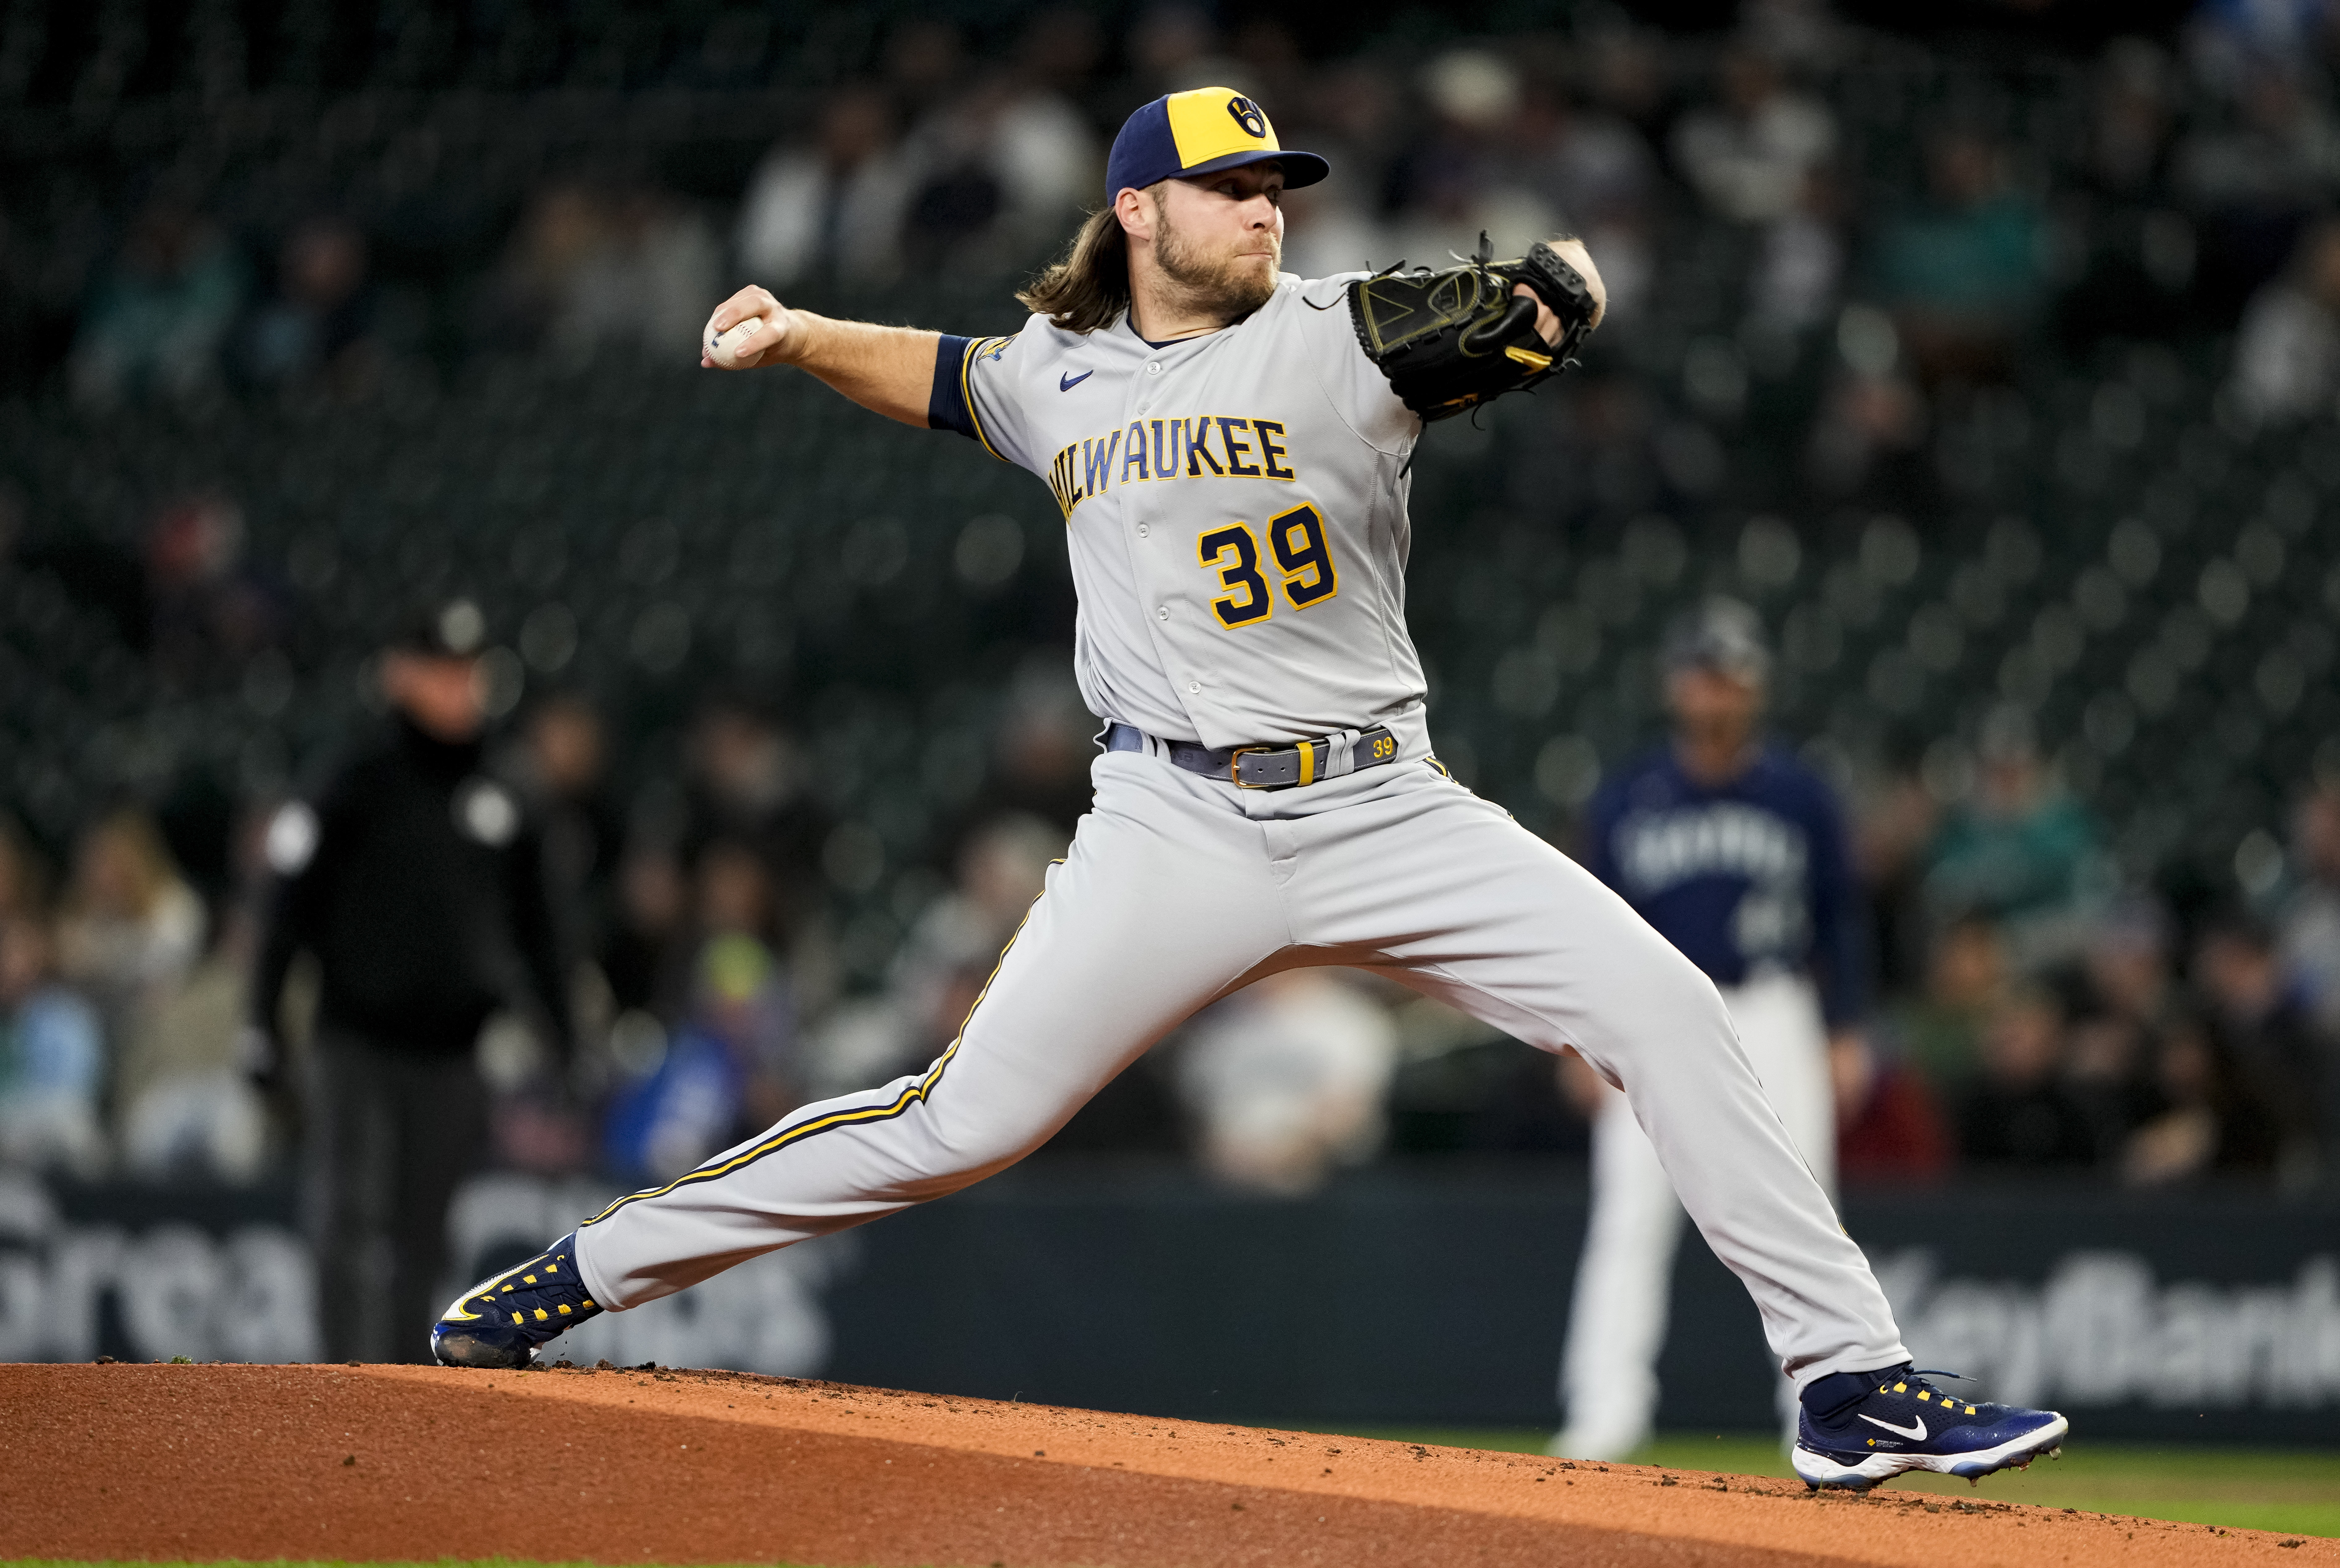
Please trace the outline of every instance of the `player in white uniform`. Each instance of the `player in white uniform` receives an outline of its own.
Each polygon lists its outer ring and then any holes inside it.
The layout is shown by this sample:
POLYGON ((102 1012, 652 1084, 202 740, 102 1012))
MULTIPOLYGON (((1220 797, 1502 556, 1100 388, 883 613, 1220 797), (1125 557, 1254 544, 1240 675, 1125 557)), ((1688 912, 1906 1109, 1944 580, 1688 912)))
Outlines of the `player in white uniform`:
MULTIPOLYGON (((1135 112, 1113 144, 1105 209, 1024 298, 1040 309, 1015 336, 975 340, 816 318, 749 287, 715 312, 708 362, 796 364, 862 405, 913 426, 957 428, 1047 482, 1063 514, 1079 604, 1076 664, 1086 700, 1109 727, 1091 809, 952 1044, 925 1073, 810 1107, 664 1186, 624 1197, 540 1255, 458 1297, 431 1336, 442 1362, 516 1366, 570 1323, 661 1297, 762 1253, 952 1193, 1024 1157, 1145 1048, 1194 1010, 1265 975, 1304 965, 1349 965, 1383 974, 1548 1051, 1572 1047, 1627 1097, 1696 1224, 1755 1297, 1771 1350, 1807 1400, 1807 1480, 1862 1486, 1902 1468, 1992 1470, 2051 1445, 2062 1417, 1983 1404, 1943 1426, 1952 1402, 1912 1374, 1886 1298, 1766 1099, 1711 982, 1590 874, 1449 777, 1432 757, 1421 668, 1403 621, 1407 469, 1423 419, 1458 407, 1451 380, 1425 392, 1393 313, 1485 286, 1485 269, 1442 274, 1377 315, 1354 279, 1306 282, 1279 273, 1282 188, 1324 177, 1322 158, 1282 148, 1257 104, 1216 87, 1168 95, 1135 112)), ((1501 331, 1463 334, 1466 374, 1552 367, 1522 341, 1528 322, 1557 357, 1599 318, 1599 274, 1571 240, 1532 251, 1501 331)))

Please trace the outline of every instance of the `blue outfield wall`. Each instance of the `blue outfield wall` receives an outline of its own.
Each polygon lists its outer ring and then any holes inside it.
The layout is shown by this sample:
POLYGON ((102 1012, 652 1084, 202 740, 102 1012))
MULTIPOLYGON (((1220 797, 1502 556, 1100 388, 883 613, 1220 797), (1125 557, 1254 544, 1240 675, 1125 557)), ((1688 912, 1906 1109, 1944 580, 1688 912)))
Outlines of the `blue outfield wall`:
MULTIPOLYGON (((561 1342, 578 1358, 717 1365, 974 1395, 1231 1420, 1359 1424, 1549 1424, 1556 1418, 1554 1374, 1585 1206, 1581 1182, 1545 1166, 1369 1170, 1305 1201, 1233 1196, 1178 1169, 1053 1161, 1029 1166, 940 1203, 755 1262, 678 1297, 590 1324, 561 1342)), ((1850 1196, 1846 1226, 1869 1249, 1921 1365, 1972 1373, 1992 1395, 2066 1408, 2082 1437, 2340 1445, 2340 1202, 2238 1192, 2146 1197, 2096 1189, 2028 1187, 1850 1196)), ((125 1355, 291 1361, 318 1355, 308 1255, 292 1225, 298 1194, 47 1185, 0 1175, 0 1360, 125 1355)), ((1672 1430, 1757 1431, 1770 1424, 1769 1365, 1748 1297, 1691 1233, 1676 1270, 1661 1424, 1672 1430)), ((525 1253, 607 1199, 598 1185, 495 1175, 467 1186, 451 1224, 467 1279, 525 1253)))

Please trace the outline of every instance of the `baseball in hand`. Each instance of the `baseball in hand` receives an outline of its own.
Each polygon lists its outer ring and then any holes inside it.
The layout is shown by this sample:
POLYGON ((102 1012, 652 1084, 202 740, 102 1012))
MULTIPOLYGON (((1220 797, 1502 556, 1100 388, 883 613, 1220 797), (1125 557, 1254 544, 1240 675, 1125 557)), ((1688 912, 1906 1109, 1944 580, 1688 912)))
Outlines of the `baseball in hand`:
POLYGON ((709 323, 705 342, 708 356, 719 366, 728 369, 741 368, 735 358, 737 352, 765 323, 761 316, 750 316, 719 332, 709 323))

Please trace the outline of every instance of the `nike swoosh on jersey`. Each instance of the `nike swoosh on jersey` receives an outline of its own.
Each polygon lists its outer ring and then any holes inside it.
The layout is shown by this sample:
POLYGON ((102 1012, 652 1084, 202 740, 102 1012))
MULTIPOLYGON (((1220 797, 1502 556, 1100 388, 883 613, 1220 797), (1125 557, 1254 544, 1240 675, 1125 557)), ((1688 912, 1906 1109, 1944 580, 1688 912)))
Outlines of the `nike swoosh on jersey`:
POLYGON ((1060 392, 1069 391, 1072 387, 1086 380, 1094 372, 1093 369, 1082 372, 1078 375, 1064 374, 1060 376, 1060 392))
POLYGON ((1862 1414, 1860 1418, 1887 1431, 1915 1441, 1924 1441, 1928 1434, 1922 1417, 1916 1418, 1910 1427, 1902 1427, 1872 1416, 1862 1414))

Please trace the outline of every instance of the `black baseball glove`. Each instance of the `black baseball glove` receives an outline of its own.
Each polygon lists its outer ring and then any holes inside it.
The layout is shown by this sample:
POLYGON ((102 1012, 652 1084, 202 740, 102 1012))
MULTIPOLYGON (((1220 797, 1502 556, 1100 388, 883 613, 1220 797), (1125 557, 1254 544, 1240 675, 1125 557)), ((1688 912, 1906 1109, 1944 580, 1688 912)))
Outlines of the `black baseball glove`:
POLYGON ((1521 260, 1495 263, 1484 233, 1475 259, 1444 270, 1393 271, 1352 283, 1347 293, 1355 331, 1365 353, 1381 368, 1402 400, 1426 423, 1461 413, 1504 392, 1532 386, 1575 363, 1573 354, 1591 329, 1596 304, 1582 274, 1541 241, 1521 260), (1537 330, 1537 298, 1552 310, 1564 329, 1558 344, 1548 345, 1537 330), (1530 285, 1535 298, 1512 294, 1515 283, 1530 285))

